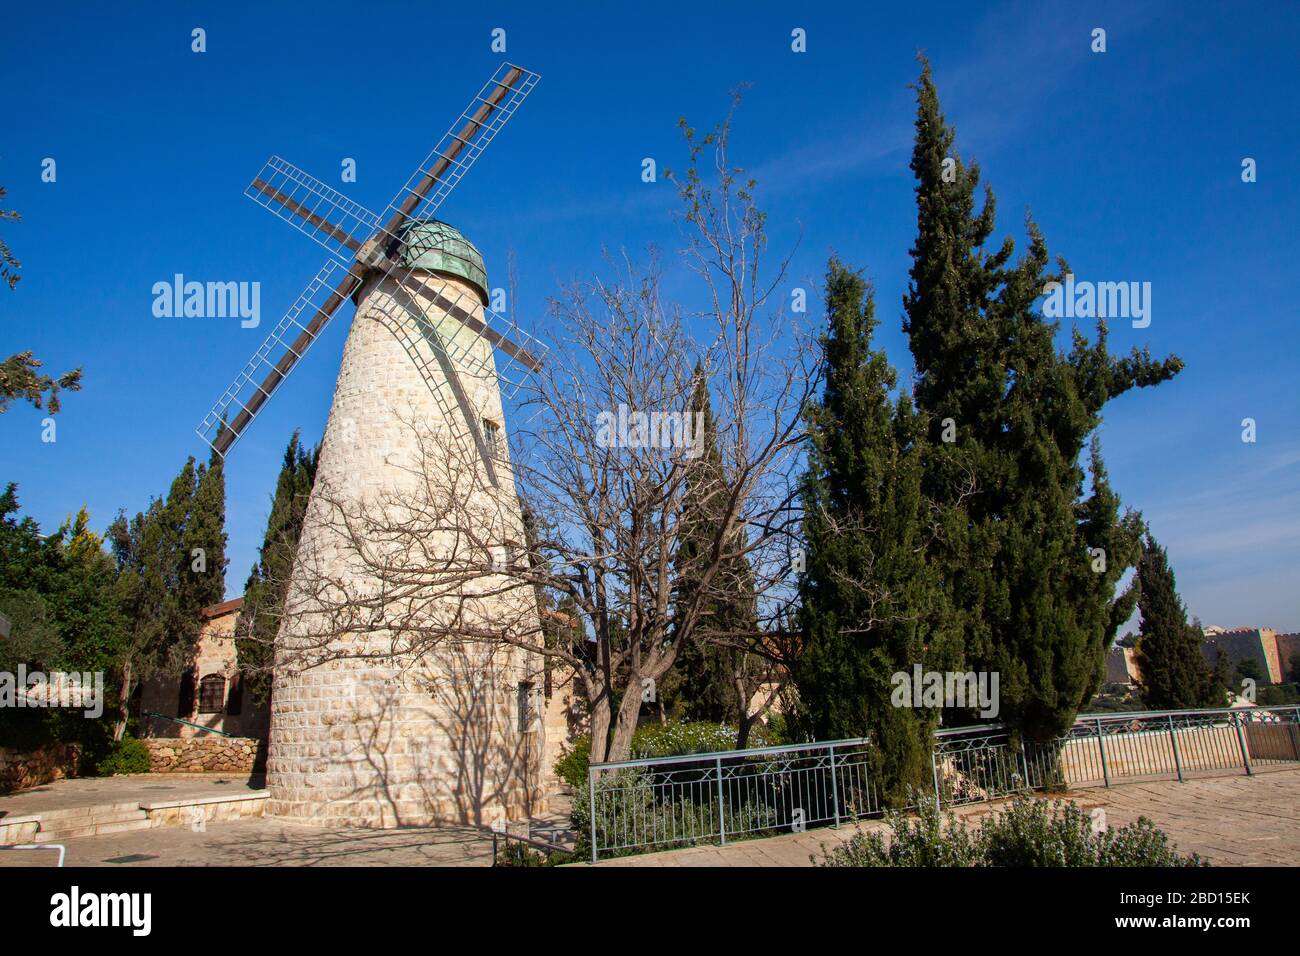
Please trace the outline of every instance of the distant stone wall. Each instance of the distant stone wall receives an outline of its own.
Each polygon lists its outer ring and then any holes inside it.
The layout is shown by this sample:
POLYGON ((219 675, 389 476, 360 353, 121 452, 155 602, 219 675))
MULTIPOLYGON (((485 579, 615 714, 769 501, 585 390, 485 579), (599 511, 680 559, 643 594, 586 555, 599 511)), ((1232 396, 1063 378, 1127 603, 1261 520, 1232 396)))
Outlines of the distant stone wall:
POLYGON ((1293 658, 1300 654, 1300 633, 1276 634, 1277 648, 1284 679, 1293 682, 1300 682, 1300 668, 1292 668, 1290 665, 1293 658))
POLYGON ((75 774, 80 752, 75 744, 50 744, 35 751, 23 752, 0 747, 0 793, 11 792, 45 784, 75 774))
POLYGON ((257 739, 209 736, 188 738, 151 738, 142 740, 150 755, 150 773, 181 772, 216 772, 247 773, 260 770, 263 756, 258 752, 263 743, 257 739))

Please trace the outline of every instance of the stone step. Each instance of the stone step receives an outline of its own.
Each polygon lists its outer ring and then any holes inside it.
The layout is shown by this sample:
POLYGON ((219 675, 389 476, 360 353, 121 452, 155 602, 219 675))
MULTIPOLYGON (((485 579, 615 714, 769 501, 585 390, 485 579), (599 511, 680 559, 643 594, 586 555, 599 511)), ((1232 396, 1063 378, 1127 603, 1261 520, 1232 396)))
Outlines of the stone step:
POLYGON ((138 805, 132 809, 107 812, 103 812, 101 808, 95 808, 80 821, 60 821, 55 825, 43 820, 43 828, 57 828, 61 829, 71 826, 86 826, 94 824, 105 824, 134 821, 142 819, 148 819, 148 814, 138 805))
POLYGON ((129 820, 121 820, 113 822, 100 822, 54 830, 42 830, 35 837, 35 843, 60 842, 78 837, 97 836, 148 829, 153 828, 154 822, 145 817, 129 820))
POLYGON ((75 825, 79 825, 79 821, 122 813, 139 812, 141 802, 137 799, 132 801, 91 805, 59 810, 41 811, 36 814, 47 828, 71 822, 75 825))

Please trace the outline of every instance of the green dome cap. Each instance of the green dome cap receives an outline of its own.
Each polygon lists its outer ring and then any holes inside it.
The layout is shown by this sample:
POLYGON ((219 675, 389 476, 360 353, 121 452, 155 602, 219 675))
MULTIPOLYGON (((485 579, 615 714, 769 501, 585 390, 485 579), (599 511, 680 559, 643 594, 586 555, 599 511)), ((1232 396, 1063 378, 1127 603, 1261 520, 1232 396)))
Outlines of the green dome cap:
POLYGON ((465 280, 477 290, 484 305, 488 302, 488 285, 485 264, 479 251, 458 230, 444 222, 432 219, 410 221, 398 231, 401 247, 399 261, 405 268, 451 275, 465 280))

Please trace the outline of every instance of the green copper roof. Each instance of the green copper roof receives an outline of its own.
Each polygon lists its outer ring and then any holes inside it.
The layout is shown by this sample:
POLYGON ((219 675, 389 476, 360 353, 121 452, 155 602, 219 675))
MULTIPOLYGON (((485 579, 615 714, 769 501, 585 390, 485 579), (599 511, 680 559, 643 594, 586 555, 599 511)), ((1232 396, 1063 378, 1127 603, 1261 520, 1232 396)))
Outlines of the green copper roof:
POLYGON ((406 268, 453 275, 464 279, 477 289, 485 306, 488 300, 488 285, 485 265, 479 251, 457 229, 441 221, 430 219, 410 221, 399 233, 403 243, 400 260, 406 268))

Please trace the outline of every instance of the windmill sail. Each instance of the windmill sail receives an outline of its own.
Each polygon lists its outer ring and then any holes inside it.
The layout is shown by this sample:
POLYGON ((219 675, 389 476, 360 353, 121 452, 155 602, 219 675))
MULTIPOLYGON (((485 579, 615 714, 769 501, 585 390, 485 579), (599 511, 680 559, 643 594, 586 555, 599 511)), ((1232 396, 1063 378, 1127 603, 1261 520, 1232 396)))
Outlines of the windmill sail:
POLYGON ((406 220, 431 218, 451 191, 512 116, 539 80, 538 75, 512 64, 503 64, 475 96, 390 203, 384 228, 391 236, 406 220))
POLYGON ((332 262, 327 262, 304 290, 203 419, 196 432, 222 457, 242 434, 265 403, 315 341, 334 314, 360 284, 359 275, 332 262))
MULTIPOLYGON (((204 418, 196 432, 223 457, 343 304, 375 270, 409 289, 427 294, 435 306, 506 355, 508 368, 517 363, 530 372, 540 367, 535 341, 530 349, 513 341, 524 334, 506 320, 484 308, 484 321, 473 314, 487 303, 464 302, 465 294, 432 277, 416 275, 400 266, 403 229, 411 222, 429 218, 503 127, 539 80, 538 74, 504 63, 480 90, 386 208, 383 219, 280 158, 273 155, 247 189, 246 194, 324 246, 339 261, 326 264, 204 418), (334 279, 340 263, 347 267, 341 278, 334 279)), ((481 370, 490 357, 472 358, 472 367, 481 370)))
POLYGON ((365 242, 380 232, 381 224, 376 215, 278 156, 271 156, 245 190, 246 195, 320 244, 345 264, 350 264, 357 256, 365 242))

